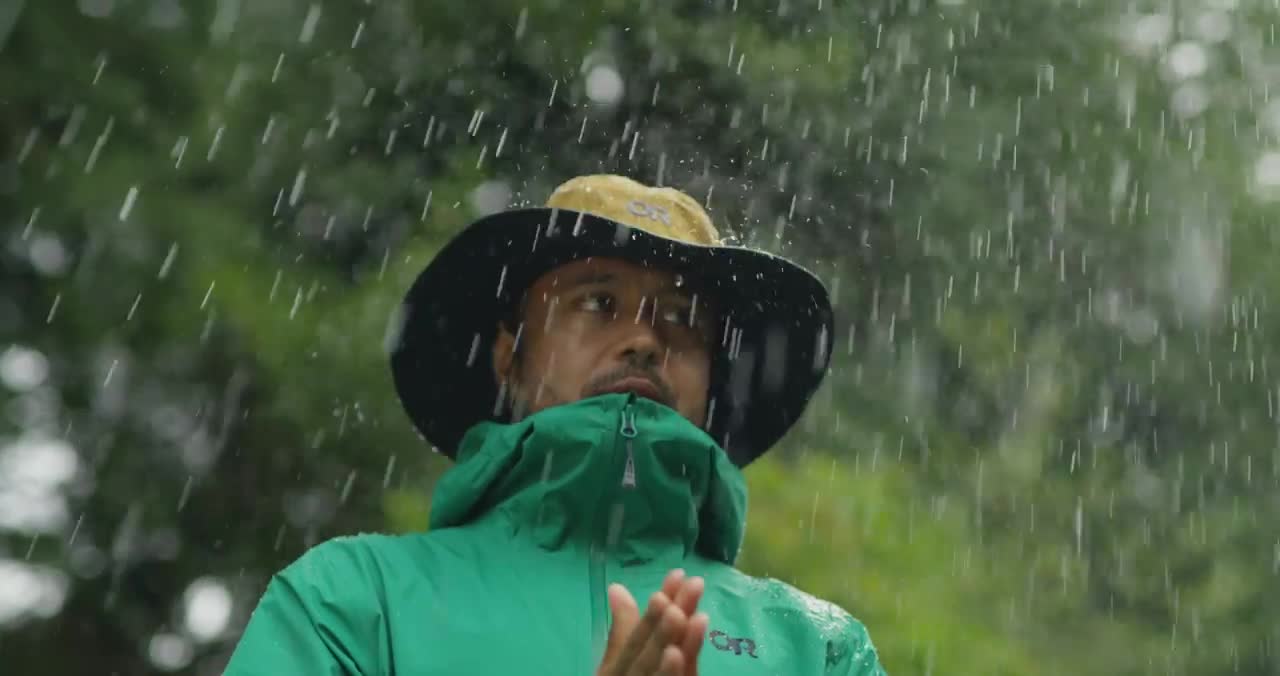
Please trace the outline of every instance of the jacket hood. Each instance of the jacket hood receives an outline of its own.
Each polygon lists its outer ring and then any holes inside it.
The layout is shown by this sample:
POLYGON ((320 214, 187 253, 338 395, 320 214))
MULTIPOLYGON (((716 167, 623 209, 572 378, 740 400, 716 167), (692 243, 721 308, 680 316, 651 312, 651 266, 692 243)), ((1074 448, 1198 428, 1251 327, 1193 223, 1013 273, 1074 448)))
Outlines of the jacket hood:
POLYGON ((601 546, 624 565, 636 565, 670 557, 679 559, 693 553, 732 565, 738 554, 745 530, 746 490, 743 474, 711 437, 671 408, 633 394, 608 394, 546 409, 515 423, 482 422, 469 429, 457 452, 457 464, 442 477, 433 494, 430 518, 430 529, 443 529, 487 519, 501 519, 514 537, 529 537, 545 549, 601 546))

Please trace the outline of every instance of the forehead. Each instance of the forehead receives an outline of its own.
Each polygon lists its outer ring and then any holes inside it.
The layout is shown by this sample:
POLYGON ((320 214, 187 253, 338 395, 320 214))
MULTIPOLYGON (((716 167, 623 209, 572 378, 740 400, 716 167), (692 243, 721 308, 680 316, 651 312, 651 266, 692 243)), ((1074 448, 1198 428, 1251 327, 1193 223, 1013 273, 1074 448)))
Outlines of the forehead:
POLYGON ((531 290, 550 293, 556 291, 594 284, 604 284, 647 291, 691 290, 686 276, 668 269, 649 267, 623 260, 610 258, 590 258, 565 263, 543 274, 531 286, 531 290))

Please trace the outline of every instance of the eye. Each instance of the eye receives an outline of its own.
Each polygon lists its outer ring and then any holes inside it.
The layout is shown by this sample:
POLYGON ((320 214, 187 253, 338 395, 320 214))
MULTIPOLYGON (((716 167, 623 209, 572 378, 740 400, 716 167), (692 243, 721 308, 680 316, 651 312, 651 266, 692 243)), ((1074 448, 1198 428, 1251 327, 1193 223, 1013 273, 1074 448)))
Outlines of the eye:
POLYGON ((579 303, 580 309, 590 312, 613 313, 616 307, 616 302, 614 298, 611 294, 603 292, 593 292, 584 296, 579 303))
POLYGON ((698 296, 694 294, 690 296, 676 296, 665 299, 659 304, 659 314, 663 322, 688 329, 700 330, 706 323, 707 316, 704 308, 700 306, 698 296))
POLYGON ((669 303, 660 312, 662 321, 672 324, 682 326, 691 326, 693 319, 693 310, 691 306, 683 305, 674 305, 669 303))

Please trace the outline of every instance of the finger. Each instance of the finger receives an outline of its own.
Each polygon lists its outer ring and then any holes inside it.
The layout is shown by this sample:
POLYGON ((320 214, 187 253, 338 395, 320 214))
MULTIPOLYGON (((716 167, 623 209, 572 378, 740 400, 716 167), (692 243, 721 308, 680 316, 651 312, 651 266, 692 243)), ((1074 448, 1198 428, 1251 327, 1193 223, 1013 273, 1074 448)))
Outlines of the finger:
POLYGON ((685 580, 676 596, 672 597, 676 605, 682 609, 686 616, 691 618, 694 615, 705 588, 705 583, 702 577, 693 577, 685 580))
MULTIPOLYGON (((618 653, 616 663, 624 673, 631 673, 636 669, 636 665, 642 663, 642 659, 661 622, 664 612, 673 607, 663 592, 654 592, 643 617, 634 625, 618 653)), ((646 669, 637 673, 650 674, 657 668, 657 657, 649 657, 646 669)))
POLYGON ((668 645, 663 651, 659 668, 657 672, 658 676, 684 676, 686 661, 682 652, 676 646, 668 645))
POLYGON ((675 599, 682 585, 686 579, 686 574, 684 570, 676 568, 670 571, 664 579, 660 591, 665 594, 668 599, 675 599))
POLYGON ((613 631, 621 631, 624 635, 629 634, 640 619, 638 606, 630 593, 622 584, 611 584, 608 590, 608 600, 613 619, 613 631))
POLYGON ((598 673, 603 674, 613 673, 608 670, 619 661, 620 655, 627 641, 640 621, 638 608, 631 594, 623 585, 614 583, 608 587, 608 601, 612 618, 612 622, 602 662, 598 673))
POLYGON ((658 670, 662 659, 667 647, 674 645, 678 649, 686 631, 688 618, 675 604, 668 604, 658 624, 650 634, 643 648, 637 657, 635 664, 641 674, 651 674, 658 670))
POLYGON ((688 621, 684 640, 681 646, 685 661, 688 666, 688 676, 696 676, 697 670, 697 661, 702 647, 705 643, 705 638, 709 625, 709 616, 705 613, 698 613, 688 621))

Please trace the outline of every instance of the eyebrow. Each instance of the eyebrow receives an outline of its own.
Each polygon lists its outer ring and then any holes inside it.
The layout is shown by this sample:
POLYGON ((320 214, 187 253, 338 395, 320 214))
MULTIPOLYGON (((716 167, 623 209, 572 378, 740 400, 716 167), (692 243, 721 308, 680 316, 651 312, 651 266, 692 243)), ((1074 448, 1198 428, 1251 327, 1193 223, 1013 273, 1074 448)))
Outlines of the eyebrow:
POLYGON ((572 287, 584 286, 594 284, 600 284, 612 282, 616 280, 616 275, 611 273, 592 270, 588 270, 577 274, 569 278, 566 285, 572 287))
MULTIPOLYGON (((569 277, 566 281, 566 289, 599 284, 605 284, 618 281, 618 276, 610 272, 588 270, 569 277)), ((698 292, 688 284, 684 286, 677 286, 673 279, 668 279, 660 290, 660 293, 679 292, 689 296, 698 292)))

